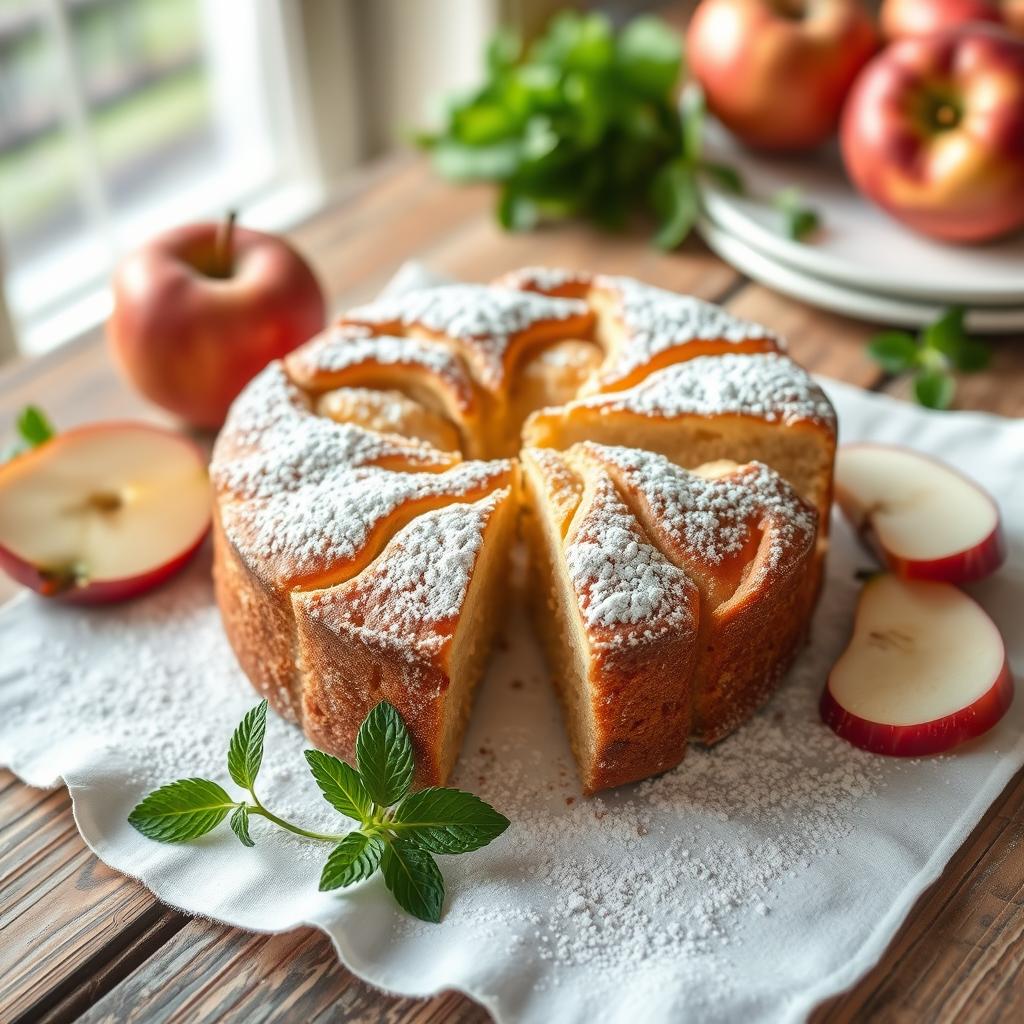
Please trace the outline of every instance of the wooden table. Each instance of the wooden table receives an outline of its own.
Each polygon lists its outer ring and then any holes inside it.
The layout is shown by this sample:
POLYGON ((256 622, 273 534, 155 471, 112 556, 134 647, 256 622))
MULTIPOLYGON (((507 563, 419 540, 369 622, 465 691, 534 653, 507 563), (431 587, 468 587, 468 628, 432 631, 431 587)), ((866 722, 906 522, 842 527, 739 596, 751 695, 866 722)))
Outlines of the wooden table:
MULTIPOLYGON (((274 936, 251 935, 165 909, 142 885, 107 868, 86 849, 76 831, 66 790, 35 791, 0 772, 0 1022, 170 1020, 237 1022, 296 1020, 484 1021, 488 1014, 464 996, 451 993, 426 1001, 390 998, 356 979, 340 965, 326 936, 311 929, 274 936)), ((736 313, 760 320, 789 336, 793 356, 808 368, 873 389, 902 393, 902 385, 886 380, 864 354, 864 343, 874 327, 811 309, 746 280, 693 239, 679 253, 661 254, 639 237, 610 237, 577 225, 517 237, 501 234, 491 216, 492 195, 486 188, 454 189, 436 180, 419 160, 404 155, 369 170, 324 212, 294 232, 294 240, 313 260, 338 308, 372 297, 404 259, 417 256, 432 267, 472 280, 484 280, 517 265, 545 263, 633 274, 647 281, 721 302, 736 313)), ((921 899, 878 967, 851 991, 817 1010, 814 1021, 1024 1019, 1024 988, 1019 978, 1024 954, 1024 772, 1013 780, 936 883, 921 899)), ((40 360, 17 364, 0 373, 0 429, 6 431, 15 412, 30 400, 44 406, 61 426, 113 415, 157 415, 118 383, 98 334, 40 360)), ((991 369, 961 382, 958 406, 1024 415, 1024 337, 999 341, 991 369)), ((12 591, 4 582, 0 600, 12 591)))

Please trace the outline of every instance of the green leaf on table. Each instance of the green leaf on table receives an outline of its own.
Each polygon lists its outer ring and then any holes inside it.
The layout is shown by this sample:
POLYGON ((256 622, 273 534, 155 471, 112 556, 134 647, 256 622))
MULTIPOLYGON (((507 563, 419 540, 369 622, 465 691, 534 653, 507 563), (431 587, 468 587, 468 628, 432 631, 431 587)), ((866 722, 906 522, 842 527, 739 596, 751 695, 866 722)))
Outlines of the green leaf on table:
POLYGON ((332 851, 323 868, 319 885, 320 891, 327 891, 347 886, 372 876, 380 864, 386 844, 380 836, 356 831, 344 837, 332 851))
POLYGON ((361 823, 367 822, 371 814, 372 800, 358 772, 344 761, 318 750, 303 751, 312 774, 326 800, 342 814, 361 823))
POLYGON ((243 845, 247 847, 253 847, 256 845, 251 838, 249 830, 249 818, 248 807, 240 804, 232 814, 229 823, 232 830, 243 845))
POLYGON ((512 176, 520 164, 522 144, 517 140, 506 140, 486 146, 469 145, 457 140, 441 139, 432 144, 433 166, 441 176, 453 182, 466 183, 481 181, 503 181, 512 176))
POLYGON ((964 327, 965 310, 961 307, 955 306, 947 309, 934 321, 925 327, 922 333, 922 341, 924 346, 940 352, 953 362, 962 345, 968 340, 964 327))
POLYGON ((36 447, 45 443, 55 436, 56 431, 52 424, 43 412, 36 406, 30 405, 23 408, 18 417, 16 423, 17 432, 22 442, 28 447, 36 447))
POLYGON ((659 228, 653 241, 660 247, 669 251, 681 244, 693 229, 699 213, 699 203, 697 185, 692 166, 682 160, 677 160, 663 166, 654 179, 651 194, 651 202, 659 221, 659 228))
POLYGON ((422 920, 433 923, 439 922, 444 898, 444 883, 438 867, 429 853, 402 838, 398 838, 385 846, 381 862, 385 883, 401 907, 412 915, 422 920))
POLYGON ((188 778, 165 785, 151 793, 134 808, 128 818, 130 824, 148 838, 163 842, 180 842, 196 838, 209 832, 223 821, 226 816, 237 804, 225 790, 215 782, 199 778, 188 778))
POLYGON ((454 789, 432 787, 408 795, 394 810, 391 824, 395 832, 408 842, 430 852, 440 854, 458 854, 472 851, 487 845, 508 827, 510 821, 481 799, 469 793, 454 789))
POLYGON ((880 333, 874 336, 868 344, 868 352, 871 358, 881 366, 887 373, 896 374, 905 372, 917 366, 919 355, 918 344, 908 332, 892 330, 880 333))
POLYGON ((773 199, 773 204, 781 214, 783 231, 789 238, 801 242, 820 227, 820 218, 816 210, 805 205, 802 195, 798 189, 791 187, 778 192, 773 199))
POLYGON ((245 715, 231 737, 227 758, 229 774, 235 783, 244 789, 252 790, 261 765, 262 760, 266 725, 267 701, 263 700, 245 715))
POLYGON ((356 752, 357 766, 366 789, 373 801, 382 807, 387 807, 399 801, 410 789, 414 772, 414 760, 411 738, 399 713, 390 703, 382 701, 369 713, 359 729, 356 739, 356 752))
POLYGON ((977 372, 986 368, 991 360, 991 349, 984 343, 968 338, 962 344, 954 360, 955 368, 966 373, 977 372))
POLYGON ((740 196, 747 194, 745 182, 740 172, 730 165, 711 161, 702 161, 700 165, 701 170, 716 183, 719 187, 733 195, 740 196))
POLYGON ((955 382, 949 373, 935 369, 927 369, 919 372, 914 378, 913 385, 915 399, 920 405, 937 410, 947 409, 951 405, 955 391, 955 382))
POLYGON ((671 90, 677 79, 682 65, 682 51, 679 36, 660 19, 652 16, 640 16, 629 22, 619 34, 617 49, 617 62, 624 79, 638 91, 654 98, 663 97, 671 90))

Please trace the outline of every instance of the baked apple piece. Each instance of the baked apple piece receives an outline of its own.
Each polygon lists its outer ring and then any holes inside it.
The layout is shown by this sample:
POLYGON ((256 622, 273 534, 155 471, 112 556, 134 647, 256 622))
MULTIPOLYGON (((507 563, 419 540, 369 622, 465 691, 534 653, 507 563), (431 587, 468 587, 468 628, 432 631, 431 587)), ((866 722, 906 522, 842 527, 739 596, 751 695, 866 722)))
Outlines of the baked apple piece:
POLYGON ((954 585, 938 582, 904 580, 890 574, 880 574, 866 583, 858 603, 852 640, 831 671, 820 704, 821 718, 840 736, 858 747, 877 753, 900 756, 918 756, 941 753, 988 731, 1000 720, 1013 699, 1013 683, 1002 638, 995 624, 980 605, 954 585))
POLYGON ((205 459, 192 441, 172 431, 142 423, 105 422, 70 430, 0 466, 0 566, 19 582, 41 594, 90 604, 126 599, 154 586, 182 567, 200 546, 209 528, 211 505, 205 459))
POLYGON ((1006 556, 998 506, 992 497, 971 480, 937 460, 905 448, 865 443, 844 445, 838 450, 835 466, 835 495, 842 511, 867 544, 891 571, 906 578, 962 583, 980 579, 996 571, 1006 556))

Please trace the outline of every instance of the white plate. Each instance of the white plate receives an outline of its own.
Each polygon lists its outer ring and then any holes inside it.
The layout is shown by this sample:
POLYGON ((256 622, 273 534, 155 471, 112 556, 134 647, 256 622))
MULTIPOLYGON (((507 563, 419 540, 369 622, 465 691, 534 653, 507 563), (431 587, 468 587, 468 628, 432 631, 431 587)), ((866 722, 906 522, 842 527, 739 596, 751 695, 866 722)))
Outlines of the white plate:
POLYGON ((1004 241, 982 246, 953 246, 931 241, 902 227, 859 195, 845 176, 837 147, 828 148, 817 157, 785 158, 761 156, 741 148, 718 123, 710 119, 705 132, 705 156, 732 164, 742 173, 753 196, 737 197, 707 182, 704 191, 705 211, 719 226, 744 243, 798 271, 866 292, 880 292, 897 298, 969 305, 1024 306, 1024 231, 1004 241), (822 227, 811 243, 797 243, 780 233, 780 215, 769 199, 783 188, 797 186, 809 204, 822 212, 822 227))
MULTIPOLYGON (((951 299, 933 303, 921 302, 863 291, 820 278, 781 263, 726 231, 705 217, 698 223, 698 230, 709 246, 724 260, 749 277, 784 294, 807 302, 812 305, 863 320, 873 321, 882 325, 923 326, 936 318, 951 299)), ((974 308, 968 311, 966 322, 968 329, 977 333, 1012 333, 1024 331, 1024 306, 1013 308, 974 308)))

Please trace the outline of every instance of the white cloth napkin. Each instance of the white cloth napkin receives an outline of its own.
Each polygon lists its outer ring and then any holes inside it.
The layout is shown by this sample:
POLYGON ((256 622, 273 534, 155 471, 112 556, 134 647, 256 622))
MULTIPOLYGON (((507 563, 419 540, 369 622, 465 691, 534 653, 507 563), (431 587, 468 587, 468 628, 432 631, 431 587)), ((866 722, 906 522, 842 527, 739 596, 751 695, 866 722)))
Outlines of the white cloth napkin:
MULTIPOLYGON (((343 962, 365 980, 396 993, 425 996, 451 987, 469 993, 502 1021, 662 1021, 801 1020, 816 1003, 852 984, 877 961, 907 913, 1024 761, 1024 699, 988 735, 946 757, 904 761, 853 750, 819 723, 816 706, 826 673, 847 639, 858 588, 854 570, 872 565, 837 519, 826 586, 809 647, 777 696, 756 719, 712 751, 693 750, 677 771, 594 799, 582 799, 545 669, 524 618, 512 619, 482 687, 453 783, 476 792, 507 814, 514 823, 501 838, 479 853, 440 860, 449 893, 440 925, 415 922, 398 911, 378 878, 344 892, 318 893, 317 879, 328 849, 253 821, 256 849, 243 849, 225 824, 199 842, 174 847, 148 841, 127 825, 126 815, 145 792, 177 777, 206 774, 232 789, 224 759, 229 733, 256 699, 225 642, 210 587, 207 553, 176 581, 133 604, 78 610, 23 595, 0 613, 0 760, 34 786, 68 785, 84 841, 108 864, 140 879, 164 902, 190 912, 252 930, 281 931, 311 923, 330 935, 343 962)), ((1024 489, 1024 423, 969 413, 932 413, 836 383, 824 382, 839 412, 843 438, 904 443, 946 459, 984 484, 1001 501, 1011 558, 997 576, 971 589, 1004 631, 1014 672, 1024 671, 1024 489)), ((316 829, 344 827, 307 776, 301 732, 271 716, 259 789, 267 805, 316 829)))

